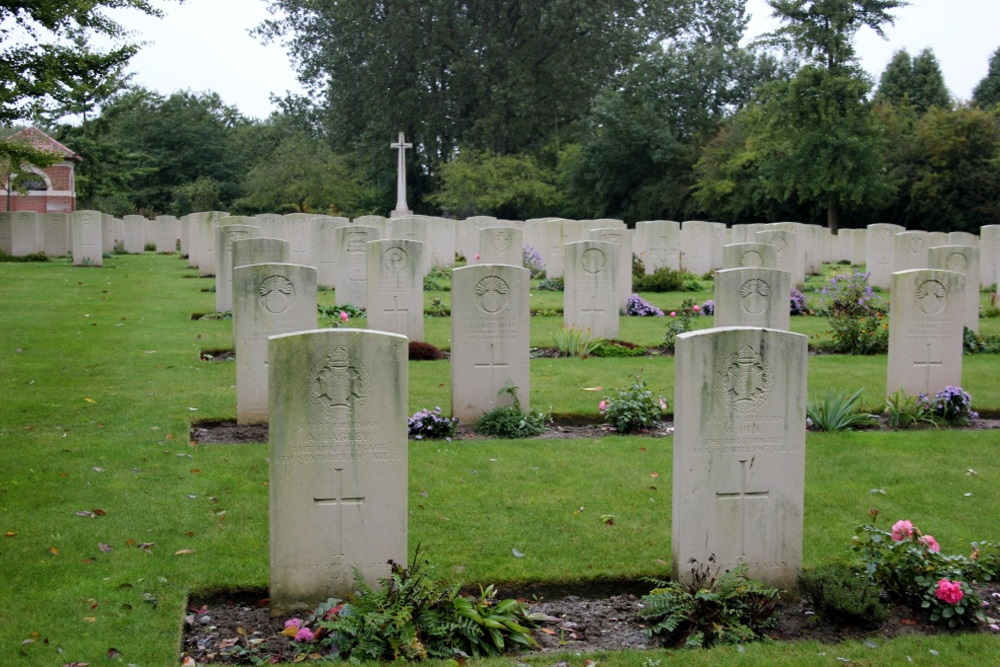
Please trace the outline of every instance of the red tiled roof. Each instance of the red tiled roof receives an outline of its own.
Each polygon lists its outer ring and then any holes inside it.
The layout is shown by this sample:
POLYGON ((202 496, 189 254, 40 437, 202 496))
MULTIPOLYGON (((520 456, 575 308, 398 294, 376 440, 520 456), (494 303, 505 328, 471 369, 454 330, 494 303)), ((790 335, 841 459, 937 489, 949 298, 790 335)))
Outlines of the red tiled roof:
POLYGON ((42 131, 32 126, 19 131, 7 138, 8 141, 23 143, 28 144, 39 150, 56 153, 66 159, 78 161, 82 161, 81 157, 42 131))

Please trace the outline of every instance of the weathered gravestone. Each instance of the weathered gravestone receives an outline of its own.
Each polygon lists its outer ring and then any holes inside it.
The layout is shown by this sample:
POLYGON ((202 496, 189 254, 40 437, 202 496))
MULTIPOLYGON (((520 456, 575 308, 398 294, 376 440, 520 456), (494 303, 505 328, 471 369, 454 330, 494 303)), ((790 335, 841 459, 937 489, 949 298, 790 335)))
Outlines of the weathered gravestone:
POLYGON ((619 249, 617 259, 618 265, 617 284, 618 306, 620 314, 626 312, 628 299, 632 291, 632 269, 633 247, 631 231, 623 227, 603 227, 591 229, 588 233, 590 240, 600 241, 612 243, 619 249))
POLYGON ((891 323, 889 329, 887 394, 901 389, 913 397, 922 392, 931 396, 948 386, 960 386, 962 373, 963 333, 964 309, 963 297, 965 277, 961 274, 949 271, 918 269, 894 273, 890 298, 891 323))
POLYGON ((256 237, 261 232, 258 227, 241 224, 228 224, 215 227, 215 264, 217 268, 215 279, 216 289, 216 312, 223 312, 231 310, 233 301, 233 253, 232 248, 235 241, 256 237))
POLYGON ((791 275, 784 270, 765 268, 735 268, 719 270, 715 274, 715 300, 714 323, 715 327, 740 326, 761 327, 786 331, 790 331, 790 303, 791 275))
POLYGON ((479 263, 484 264, 505 264, 515 266, 521 266, 523 262, 523 230, 511 227, 486 227, 479 231, 479 249, 480 254, 479 263))
POLYGON ((677 271, 680 267, 680 223, 676 221, 658 220, 642 221, 636 223, 635 234, 637 254, 643 259, 645 273, 649 275, 659 268, 668 268, 677 271))
POLYGON ((978 247, 958 245, 941 246, 931 247, 928 252, 928 268, 952 271, 963 274, 965 278, 962 298, 964 306, 964 326, 975 332, 979 332, 979 319, 980 293, 978 281, 980 274, 980 251, 978 247))
POLYGON ((510 382, 517 387, 516 395, 522 409, 528 409, 530 403, 529 346, 530 309, 529 304, 529 270, 517 266, 488 264, 463 267, 453 270, 451 336, 452 416, 466 422, 472 422, 494 408, 513 405, 513 398, 507 394, 498 395, 501 389, 510 382))
POLYGON ((0 249, 10 254, 12 241, 11 238, 11 212, 0 211, 0 249))
POLYGON ((345 599, 355 591, 355 569, 371 587, 390 573, 389 559, 402 564, 407 561, 407 409, 408 382, 407 341, 403 336, 365 330, 341 329, 303 332, 272 337, 269 344, 270 386, 270 606, 273 616, 311 610, 330 597, 345 599))
POLYGON ((711 223, 704 221, 685 221, 681 224, 680 235, 681 249, 682 253, 680 260, 683 269, 697 276, 704 275, 712 270, 713 251, 712 246, 713 239, 711 223))
POLYGON ((791 274, 793 285, 799 285, 805 282, 805 254, 799 244, 800 239, 797 232, 779 228, 770 228, 755 234, 756 242, 769 244, 776 247, 778 263, 777 268, 787 271, 791 274))
POLYGON ((597 241, 583 241, 566 244, 564 248, 564 327, 589 329, 593 338, 617 338, 619 330, 618 273, 620 268, 618 258, 619 248, 612 243, 597 241))
POLYGON ((904 231, 895 235, 894 268, 894 273, 914 269, 928 268, 928 252, 930 245, 929 233, 922 231, 904 231))
POLYGON ((337 235, 336 229, 351 224, 346 217, 316 216, 313 220, 316 245, 314 252, 314 258, 318 272, 318 282, 321 287, 336 289, 336 265, 338 256, 336 243, 337 235))
POLYGON ((282 239, 259 237, 252 237, 232 241, 232 269, 253 264, 284 263, 289 263, 290 249, 290 244, 282 239))
POLYGON ((723 268, 727 269, 734 268, 765 268, 778 269, 778 247, 769 243, 744 242, 725 245, 723 249, 723 268))
POLYGON ((155 250, 158 253, 172 253, 176 251, 180 225, 176 217, 170 216, 158 216, 154 222, 155 250))
POLYGON ((44 248, 43 231, 40 225, 40 217, 37 213, 29 211, 17 211, 10 214, 11 226, 11 254, 18 257, 43 252, 44 248))
POLYGON ((794 595, 802 559, 803 529, 807 351, 807 336, 759 328, 729 327, 687 333, 677 336, 675 378, 675 429, 673 455, 672 564, 674 577, 690 583, 692 567, 714 565, 725 571, 746 564, 749 576, 794 595))
POLYGON ((71 228, 73 265, 78 266, 103 266, 103 238, 104 234, 102 213, 94 211, 77 211, 72 214, 71 228))
POLYGON ((69 228, 69 214, 63 213, 46 213, 42 218, 44 250, 46 255, 50 257, 61 257, 69 254, 70 247, 69 228))
POLYGON ((147 233, 148 221, 144 216, 138 215, 127 215, 123 217, 124 239, 124 251, 131 254, 142 254, 145 249, 145 245, 147 241, 147 233))
POLYGON ((367 270, 367 243, 379 238, 378 228, 353 224, 349 226, 335 228, 337 259, 335 266, 335 296, 339 304, 351 304, 360 308, 368 307, 367 270))
POLYGON ((413 341, 422 341, 424 337, 423 292, 423 263, 424 243, 405 239, 391 238, 367 243, 368 325, 371 329, 404 335, 413 341))
POLYGON ((869 284, 874 287, 889 289, 892 283, 892 274, 895 270, 895 234, 906 230, 902 226, 885 223, 878 223, 867 226, 866 243, 866 271, 870 274, 869 284))
POLYGON ((1000 257, 1000 225, 988 225, 980 227, 980 242, 979 246, 981 251, 980 282, 980 287, 988 287, 997 283, 997 273, 1000 257))
POLYGON ((268 421, 268 365, 267 340, 269 336, 318 328, 317 293, 317 277, 315 268, 292 264, 248 264, 233 269, 233 337, 236 356, 236 382, 237 420, 239 424, 262 423, 268 421))

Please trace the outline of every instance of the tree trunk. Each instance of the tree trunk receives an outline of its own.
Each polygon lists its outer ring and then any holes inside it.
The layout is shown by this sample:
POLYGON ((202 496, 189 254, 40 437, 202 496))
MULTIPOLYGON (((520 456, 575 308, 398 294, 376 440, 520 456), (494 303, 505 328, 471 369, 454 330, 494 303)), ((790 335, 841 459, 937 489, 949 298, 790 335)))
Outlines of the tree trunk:
POLYGON ((839 210, 836 201, 832 200, 828 202, 827 211, 827 226, 833 234, 837 234, 839 225, 839 210))

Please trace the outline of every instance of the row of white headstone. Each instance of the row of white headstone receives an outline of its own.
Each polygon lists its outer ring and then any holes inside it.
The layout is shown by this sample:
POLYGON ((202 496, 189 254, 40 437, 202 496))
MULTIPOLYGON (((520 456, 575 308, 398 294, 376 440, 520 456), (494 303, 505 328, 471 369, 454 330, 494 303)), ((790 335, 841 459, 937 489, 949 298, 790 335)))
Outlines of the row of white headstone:
POLYGON ((200 212, 177 218, 163 215, 152 221, 140 216, 114 217, 94 211, 80 211, 70 214, 0 213, 0 249, 19 256, 40 252, 53 256, 72 255, 76 263, 100 265, 102 255, 117 247, 132 254, 152 245, 159 252, 172 252, 178 247, 202 276, 215 275, 215 227, 225 224, 245 224, 261 228, 261 235, 290 241, 292 262, 318 267, 320 286, 335 287, 333 267, 342 243, 358 245, 353 235, 345 239, 335 229, 346 226, 365 229, 366 241, 375 238, 406 238, 425 243, 424 268, 453 266, 456 254, 471 259, 489 249, 480 242, 479 230, 488 227, 506 227, 522 230, 523 244, 537 250, 550 277, 563 276, 565 244, 590 240, 610 240, 607 235, 618 235, 618 243, 641 258, 648 273, 665 266, 701 275, 723 267, 722 248, 728 244, 764 241, 779 246, 780 263, 798 285, 807 274, 818 272, 822 263, 845 262, 867 266, 873 285, 889 290, 892 272, 927 267, 930 247, 954 245, 980 249, 979 284, 985 287, 996 283, 1000 248, 1000 224, 981 227, 980 234, 908 231, 894 224, 875 224, 863 229, 842 229, 836 236, 821 226, 790 222, 731 225, 701 221, 640 221, 629 231, 620 219, 576 220, 549 218, 514 221, 482 216, 458 221, 430 216, 342 218, 310 214, 231 216, 223 212, 200 212), (606 230, 595 237, 594 230, 606 230))

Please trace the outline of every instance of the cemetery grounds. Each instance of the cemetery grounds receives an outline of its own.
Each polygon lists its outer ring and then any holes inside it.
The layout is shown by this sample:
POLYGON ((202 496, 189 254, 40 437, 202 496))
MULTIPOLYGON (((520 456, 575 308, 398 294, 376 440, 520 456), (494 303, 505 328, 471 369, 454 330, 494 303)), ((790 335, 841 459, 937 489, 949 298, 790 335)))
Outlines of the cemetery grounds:
MULTIPOLYGON (((192 319, 214 309, 213 279, 201 278, 175 255, 112 255, 103 268, 73 267, 63 258, 44 263, 0 263, 0 380, 4 387, 0 411, 0 552, 3 574, 0 665, 117 664, 178 665, 183 621, 190 597, 239 592, 266 595, 268 572, 268 473, 266 444, 202 444, 189 438, 191 422, 231 420, 235 414, 235 363, 202 361, 203 351, 232 349, 231 320, 192 319)), ((497 583, 503 596, 540 587, 629 587, 646 577, 667 577, 670 549, 671 439, 589 433, 587 437, 513 441, 478 439, 409 443, 409 545, 425 547, 435 575, 472 585, 497 583)), ((998 540, 996 520, 1000 488, 1000 431, 926 430, 807 434, 804 567, 848 560, 851 537, 877 507, 883 529, 905 517, 933 534, 946 552, 965 553, 971 540, 998 540)), ((584 665, 588 662, 655 666, 664 660, 683 659, 686 664, 983 664, 1000 658, 1000 636, 981 634, 908 635, 876 641, 769 643, 708 650, 519 655, 517 663, 584 665)), ((617 359, 532 359, 532 408, 551 413, 559 423, 596 421, 600 399, 638 372, 670 401, 675 393, 672 356, 617 359)), ((877 413, 885 387, 886 358, 821 355, 809 357, 808 392, 865 390, 864 407, 877 413)), ((983 354, 964 357, 963 384, 984 416, 1000 416, 1000 356, 983 354)), ((447 361, 410 362, 410 411, 450 404, 447 361)), ((531 346, 547 347, 561 325, 561 293, 532 291, 531 346)), ((653 347, 663 339, 664 319, 623 317, 620 338, 653 347)), ((451 323, 446 316, 425 319, 427 341, 447 348, 451 323)), ((709 293, 641 295, 667 311, 686 298, 712 299, 709 293)), ((818 337, 826 331, 822 318, 792 318, 792 330, 818 337)), ((424 299, 431 311, 449 300, 448 292, 429 292, 424 299)), ((983 319, 981 333, 1000 333, 1000 319, 983 319)), ((333 292, 320 292, 321 305, 334 304, 333 292)))

